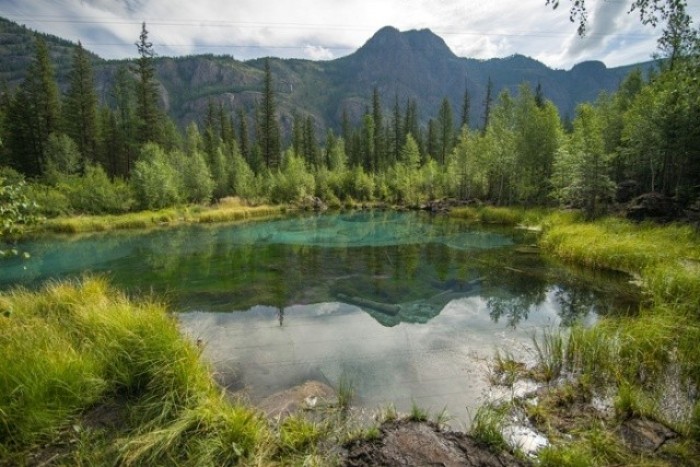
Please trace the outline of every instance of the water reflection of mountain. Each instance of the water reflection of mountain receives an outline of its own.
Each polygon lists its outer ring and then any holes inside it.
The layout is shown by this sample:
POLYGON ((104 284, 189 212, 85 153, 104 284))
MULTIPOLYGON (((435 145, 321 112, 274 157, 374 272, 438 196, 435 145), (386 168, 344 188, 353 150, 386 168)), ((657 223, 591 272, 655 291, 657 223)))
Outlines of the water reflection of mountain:
POLYGON ((23 246, 33 257, 20 264, 11 260, 0 265, 0 285, 19 284, 34 286, 48 279, 81 276, 85 271, 106 274, 115 285, 132 293, 155 293, 164 297, 178 310, 232 311, 249 309, 256 305, 267 305, 282 309, 291 305, 341 301, 340 295, 399 307, 397 314, 378 313, 370 306, 360 306, 387 327, 401 322, 424 323, 438 315, 450 301, 478 295, 487 301, 491 320, 517 326, 546 299, 557 303, 562 322, 569 324, 589 312, 604 314, 611 310, 634 306, 635 297, 630 298, 625 278, 566 267, 544 260, 538 255, 514 246, 534 240, 526 233, 503 229, 475 228, 445 217, 406 213, 362 212, 358 213, 302 217, 235 226, 189 227, 141 232, 99 234, 68 240, 43 239, 23 246), (478 286, 470 282, 480 278, 478 286))

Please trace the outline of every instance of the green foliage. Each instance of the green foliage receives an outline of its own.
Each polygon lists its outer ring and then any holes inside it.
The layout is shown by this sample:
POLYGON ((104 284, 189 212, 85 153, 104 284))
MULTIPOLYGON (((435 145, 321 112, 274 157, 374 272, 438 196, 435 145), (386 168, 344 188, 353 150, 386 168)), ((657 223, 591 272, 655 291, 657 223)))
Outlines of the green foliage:
POLYGON ((293 202, 300 201, 306 197, 314 195, 315 187, 315 183, 313 175, 307 171, 306 165, 303 159, 288 151, 285 155, 281 169, 274 176, 271 197, 272 201, 276 203, 293 202))
POLYGON ((47 142, 45 166, 45 177, 48 182, 55 184, 60 175, 70 175, 78 173, 81 168, 81 156, 78 147, 72 139, 67 135, 62 133, 58 134, 50 134, 47 142))
POLYGON ((186 154, 178 150, 175 150, 168 153, 168 163, 180 177, 180 192, 185 201, 193 203, 205 203, 209 202, 212 196, 214 188, 214 182, 203 155, 200 151, 196 151, 186 154))
MULTIPOLYGON (((5 243, 11 241, 22 232, 24 228, 36 223, 39 219, 36 215, 36 205, 27 195, 26 186, 23 180, 8 180, 0 175, 0 242, 5 243)), ((0 248, 0 256, 4 255, 8 253, 4 248, 0 248)), ((8 251, 16 254, 16 250, 12 249, 8 251)))
POLYGON ((157 209, 171 206, 180 202, 182 186, 179 175, 169 162, 164 151, 157 144, 149 143, 144 146, 139 160, 136 164, 132 176, 131 181, 139 206, 144 209, 157 209))
POLYGON ((574 123, 574 132, 566 145, 559 149, 555 163, 553 179, 557 190, 556 195, 562 203, 570 203, 577 207, 582 207, 588 219, 598 216, 614 194, 615 186, 608 174, 610 169, 609 162, 609 155, 604 152, 604 143, 600 118, 592 107, 588 105, 581 105, 574 123))
POLYGON ((83 176, 67 176, 61 177, 58 183, 58 187, 68 200, 71 211, 75 212, 97 214, 115 214, 129 211, 134 203, 131 189, 124 181, 117 179, 111 181, 101 166, 89 165, 85 167, 83 176))

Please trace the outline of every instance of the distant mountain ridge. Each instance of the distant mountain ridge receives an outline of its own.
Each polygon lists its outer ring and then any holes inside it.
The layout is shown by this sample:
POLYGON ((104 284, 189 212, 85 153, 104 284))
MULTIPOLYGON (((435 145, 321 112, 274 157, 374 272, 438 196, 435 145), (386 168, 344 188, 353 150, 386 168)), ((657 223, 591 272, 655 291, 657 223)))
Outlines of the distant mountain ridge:
MULTIPOLYGON (((347 56, 328 61, 271 58, 270 62, 277 93, 278 108, 283 129, 290 130, 293 113, 313 116, 319 133, 327 127, 338 129, 344 109, 355 122, 370 105, 373 88, 378 88, 387 116, 397 95, 403 109, 407 99, 415 99, 423 122, 435 115, 443 98, 450 99, 456 118, 460 114, 465 85, 471 97, 470 123, 474 127, 480 126, 487 83, 490 77, 494 86, 494 98, 505 88, 514 92, 521 83, 528 82, 533 89, 540 84, 546 97, 554 102, 563 117, 572 116, 578 103, 594 100, 601 91, 614 91, 629 72, 638 67, 646 70, 654 66, 653 62, 608 69, 602 62, 593 61, 580 63, 568 71, 552 69, 534 59, 520 55, 484 60, 457 57, 441 38, 427 29, 401 32, 394 27, 384 27, 378 31, 357 51, 347 56)), ((170 115, 182 126, 192 120, 201 123, 209 101, 220 102, 233 113, 241 107, 251 113, 263 87, 263 59, 240 61, 227 56, 197 55, 176 58, 160 57, 156 59, 157 77, 160 82, 163 104, 170 115)), ((0 78, 11 87, 21 82, 34 53, 32 36, 35 32, 0 17, 0 78)), ((54 36, 44 35, 56 65, 60 88, 65 89, 73 44, 54 36)), ((107 98, 117 68, 131 62, 127 60, 104 60, 92 54, 98 90, 103 99, 107 98)))

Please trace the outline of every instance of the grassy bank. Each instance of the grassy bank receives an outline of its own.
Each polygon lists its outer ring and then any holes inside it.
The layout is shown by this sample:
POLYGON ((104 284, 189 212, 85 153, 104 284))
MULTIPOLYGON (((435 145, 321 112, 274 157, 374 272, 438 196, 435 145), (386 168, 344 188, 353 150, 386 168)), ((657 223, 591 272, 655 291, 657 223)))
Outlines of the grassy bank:
POLYGON ((66 233, 71 234, 114 230, 143 229, 166 225, 178 225, 188 223, 212 223, 238 221, 275 216, 285 212, 287 208, 279 205, 275 206, 263 205, 250 207, 236 198, 227 198, 218 203, 211 206, 187 206, 151 211, 143 211, 118 215, 60 217, 48 220, 36 228, 34 232, 66 233))
MULTIPOLYGON (((613 216, 586 223, 578 213, 484 206, 454 209, 450 215, 472 222, 528 226, 542 231, 537 243, 543 253, 562 261, 591 268, 623 271, 641 287, 644 299, 638 311, 631 316, 607 317, 591 328, 575 327, 569 333, 556 330, 537 337, 535 342, 539 363, 534 370, 520 374, 551 383, 564 373, 575 376, 575 381, 553 391, 536 405, 527 404, 522 408, 536 427, 547 435, 553 445, 540 453, 539 464, 552 466, 645 465, 697 465, 700 457, 700 344, 700 234, 689 225, 636 224, 613 216), (639 418, 657 421, 673 429, 679 435, 677 440, 652 453, 639 453, 620 441, 619 429, 630 420, 639 418), (611 395, 614 411, 612 419, 592 418, 579 408, 602 394, 611 395)), ((522 364, 506 359, 495 364, 513 363, 521 373, 522 364)), ((485 431, 476 423, 476 432, 485 431)))
MULTIPOLYGON (((539 341, 547 349, 539 355, 542 362, 560 362, 560 368, 578 376, 575 394, 585 399, 604 392, 612 393, 615 413, 612 421, 584 420, 576 426, 574 435, 565 438, 559 433, 550 433, 556 444, 543 452, 543 465, 596 465, 638 463, 653 465, 695 465, 700 453, 700 405, 697 400, 700 383, 700 251, 700 236, 693 228, 683 225, 634 224, 620 219, 610 218, 584 223, 565 216, 554 215, 543 218, 544 230, 539 242, 543 251, 565 261, 586 266, 627 272, 638 282, 646 297, 637 316, 606 318, 592 328, 574 328, 566 338, 555 335, 542 336, 539 341), (615 434, 621 425, 633 417, 658 421, 676 431, 680 438, 656 453, 645 455, 629 451, 615 434), (562 339, 561 346, 549 346, 546 341, 562 339)), ((552 426, 557 410, 545 403, 532 413, 542 430, 552 426)))
POLYGON ((311 439, 318 439, 322 429, 300 418, 274 428, 258 413, 245 405, 227 400, 211 378, 210 369, 201 362, 199 348, 182 338, 175 321, 160 304, 148 300, 133 302, 100 279, 90 278, 78 283, 54 283, 37 292, 15 291, 0 295, 0 465, 176 465, 291 464, 315 451, 311 439))

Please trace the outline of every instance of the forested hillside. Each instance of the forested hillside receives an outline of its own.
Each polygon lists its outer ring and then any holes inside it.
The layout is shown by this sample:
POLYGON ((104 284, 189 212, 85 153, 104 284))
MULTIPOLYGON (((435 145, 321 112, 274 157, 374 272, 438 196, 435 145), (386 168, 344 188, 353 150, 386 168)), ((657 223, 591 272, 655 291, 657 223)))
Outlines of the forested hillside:
MULTIPOLYGON (((462 58, 455 56, 442 39, 428 30, 400 32, 393 27, 384 27, 354 53, 332 61, 286 60, 270 58, 278 99, 278 112, 284 137, 289 137, 294 112, 312 117, 319 137, 329 128, 340 130, 343 111, 347 111, 351 119, 358 121, 371 101, 371 91, 376 86, 382 96, 383 110, 389 112, 396 96, 403 105, 408 98, 416 102, 420 124, 426 124, 429 117, 436 114, 445 96, 455 108, 460 106, 466 90, 473 102, 469 112, 471 127, 476 128, 482 126, 483 106, 489 79, 496 95, 505 88, 514 93, 520 84, 527 82, 533 89, 540 85, 545 96, 556 105, 562 117, 573 118, 576 105, 596 98, 600 91, 614 91, 628 73, 639 66, 646 73, 653 66, 652 62, 610 69, 600 62, 584 62, 567 71, 551 69, 536 60, 521 55, 485 60, 462 58)), ((198 55, 172 58, 158 56, 155 49, 154 64, 162 105, 170 117, 183 129, 192 120, 202 125, 209 100, 222 104, 226 112, 236 116, 240 110, 252 113, 263 87, 264 60, 239 61, 229 56, 198 55)), ((0 78, 13 88, 23 80, 34 53, 34 32, 0 18, 1 52, 4 66, 0 70, 0 78)), ((96 89, 101 102, 110 102, 119 68, 132 66, 128 61, 106 61, 88 53, 94 68, 96 89)), ((42 35, 48 47, 59 87, 63 92, 68 88, 70 56, 76 45, 52 36, 42 35)))
MULTIPOLYGON (((427 31, 400 32, 385 27, 354 55, 326 63, 266 59, 245 64, 224 58, 157 59, 145 23, 137 45, 139 60, 107 66, 79 46, 70 48, 72 58, 61 62, 62 85, 46 37, 37 34, 33 44, 33 55, 22 82, 2 94, 2 164, 16 171, 5 175, 10 181, 24 176, 32 180, 32 194, 47 215, 83 212, 119 212, 237 196, 256 202, 295 202, 314 196, 332 205, 371 201, 415 205, 437 198, 477 199, 498 204, 560 204, 584 208, 589 217, 605 211, 617 195, 619 202, 652 190, 673 199, 678 209, 696 202, 700 175, 699 93, 696 54, 686 53, 660 65, 648 76, 637 68, 628 73, 614 92, 603 92, 593 100, 579 105, 570 122, 546 92, 547 68, 523 57, 484 62, 479 82, 486 80, 483 99, 470 90, 471 74, 454 71, 469 61, 455 57, 440 38, 427 31), (319 137, 321 122, 308 108, 324 112, 321 101, 338 102, 340 126, 319 137), (379 81, 379 62, 402 73, 392 94, 379 81), (510 61, 528 76, 541 76, 536 87, 516 73, 506 80, 497 70, 510 61), (434 89, 444 92, 434 113, 428 114, 419 103, 433 98, 434 89), (421 99, 410 97, 410 90, 426 82, 434 84, 421 99), (175 108, 187 109, 185 131, 172 116, 175 108), (461 98, 451 97, 451 82, 462 83, 461 98), (292 96, 306 93, 306 106, 296 106, 292 96), (182 91, 172 94, 165 84, 179 81, 182 91), (353 85, 337 78, 355 73, 353 85), (309 77, 328 75, 328 84, 309 77), (211 97, 227 90, 226 99, 211 97)), ((579 64, 567 75, 575 82, 612 79, 600 63, 579 64)))

